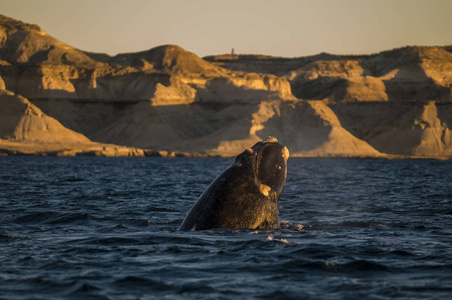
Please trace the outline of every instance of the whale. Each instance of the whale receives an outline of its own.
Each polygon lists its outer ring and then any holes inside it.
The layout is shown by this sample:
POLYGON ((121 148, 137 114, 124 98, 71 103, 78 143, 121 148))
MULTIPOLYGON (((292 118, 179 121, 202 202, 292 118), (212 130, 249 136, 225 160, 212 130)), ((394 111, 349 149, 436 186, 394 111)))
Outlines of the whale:
POLYGON ((189 211, 179 228, 181 230, 205 230, 221 228, 230 229, 272 229, 280 227, 278 203, 285 185, 287 174, 287 161, 289 157, 289 150, 274 137, 268 137, 236 156, 233 163, 214 180, 201 195, 189 211))

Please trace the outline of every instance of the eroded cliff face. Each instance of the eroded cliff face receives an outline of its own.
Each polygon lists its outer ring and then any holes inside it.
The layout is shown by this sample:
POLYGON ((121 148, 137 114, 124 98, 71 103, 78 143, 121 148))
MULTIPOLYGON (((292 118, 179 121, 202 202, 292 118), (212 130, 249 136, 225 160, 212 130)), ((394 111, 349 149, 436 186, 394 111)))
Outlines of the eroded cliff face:
POLYGON ((90 136, 92 139, 107 143, 130 145, 142 148, 163 149, 169 151, 184 151, 209 155, 232 156, 269 135, 277 136, 281 142, 288 146, 292 156, 384 156, 365 142, 355 137, 342 127, 334 112, 323 103, 312 101, 288 101, 270 100, 257 103, 242 103, 215 105, 199 103, 191 105, 154 106, 147 102, 141 102, 129 107, 118 120, 90 136), (142 126, 147 122, 149 126, 142 126))
POLYGON ((452 145, 451 141, 452 107, 450 103, 430 101, 431 102, 402 102, 389 104, 376 102, 348 104, 342 103, 330 105, 332 109, 340 119, 343 127, 359 138, 366 141, 373 147, 381 152, 391 154, 425 157, 450 157, 452 145))
POLYGON ((77 151, 89 151, 109 155, 145 155, 150 149, 198 155, 234 156, 269 135, 275 136, 289 148, 292 156, 331 156, 384 157, 388 155, 445 158, 452 158, 451 142, 452 110, 451 90, 452 78, 452 56, 450 47, 408 47, 366 56, 338 56, 323 53, 315 56, 290 59, 265 56, 223 56, 204 59, 175 45, 160 46, 143 52, 120 54, 112 57, 105 54, 87 53, 54 39, 37 26, 0 16, 0 149, 16 149, 27 147, 27 153, 33 153, 33 148, 44 151, 46 145, 65 145, 68 152, 79 144, 77 151))
POLYGON ((270 135, 281 136, 281 139, 291 145, 291 155, 296 156, 353 156, 357 157, 364 156, 368 156, 377 157, 383 155, 373 148, 366 142, 357 138, 343 128, 340 122, 332 110, 324 103, 317 101, 300 101, 289 105, 284 104, 280 106, 279 113, 262 125, 262 129, 259 132, 264 135, 270 135))
POLYGON ((90 143, 89 139, 81 134, 68 129, 63 126, 55 119, 46 115, 37 107, 31 103, 24 97, 16 95, 10 91, 2 90, 0 93, 0 138, 16 141, 46 142, 73 143, 90 143))
POLYGON ((268 73, 285 78, 290 82, 293 94, 299 98, 309 100, 322 100, 330 102, 381 101, 418 101, 433 100, 451 102, 452 98, 451 88, 452 82, 452 55, 450 47, 418 47, 414 46, 387 51, 372 55, 350 56, 342 56, 326 54, 291 59, 253 56, 237 56, 228 59, 224 56, 213 56, 205 58, 220 66, 234 70, 268 73))
POLYGON ((65 156, 86 155, 109 156, 144 156, 145 154, 143 150, 133 148, 93 142, 83 135, 67 128, 58 121, 44 113, 27 99, 23 97, 6 90, 0 90, 0 155, 11 154, 34 155, 52 155, 65 156))
POLYGON ((0 69, 5 88, 30 99, 44 98, 49 99, 63 98, 78 99, 89 99, 150 100, 156 105, 187 104, 199 101, 249 100, 249 96, 254 92, 263 97, 293 98, 289 84, 286 79, 271 75, 251 74, 223 69, 175 45, 160 46, 147 51, 137 53, 121 54, 114 57, 85 53, 53 38, 35 25, 30 25, 1 16, 0 21, 0 58, 2 62, 0 69), (230 89, 233 95, 224 95, 230 89))

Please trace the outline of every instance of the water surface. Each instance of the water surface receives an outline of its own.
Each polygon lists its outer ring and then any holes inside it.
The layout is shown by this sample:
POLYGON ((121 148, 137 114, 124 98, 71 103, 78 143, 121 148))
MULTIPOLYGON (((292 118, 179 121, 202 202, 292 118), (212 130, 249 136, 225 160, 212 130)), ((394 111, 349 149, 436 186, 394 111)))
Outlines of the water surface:
POLYGON ((208 184, 231 163, 233 159, 205 158, 107 158, 85 157, 60 158, 54 157, 0 157, 0 299, 217 299, 390 299, 450 299, 452 295, 452 162, 429 160, 289 159, 287 184, 279 204, 282 228, 278 230, 216 230, 197 232, 181 232, 177 230, 185 215, 208 184))

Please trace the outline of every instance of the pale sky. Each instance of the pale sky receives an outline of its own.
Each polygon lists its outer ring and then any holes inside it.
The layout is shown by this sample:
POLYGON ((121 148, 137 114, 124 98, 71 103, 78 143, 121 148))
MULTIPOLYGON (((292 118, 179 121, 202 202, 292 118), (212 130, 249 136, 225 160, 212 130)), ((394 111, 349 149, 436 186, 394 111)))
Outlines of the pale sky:
POLYGON ((176 44, 200 56, 229 53, 233 47, 236 54, 263 54, 288 57, 306 56, 326 52, 336 54, 368 54, 410 45, 452 45, 452 0, 245 0, 40 0, 0 0, 0 14, 26 22, 36 24, 52 36, 72 46, 87 51, 107 53, 113 55, 118 53, 142 51, 165 44, 176 44))

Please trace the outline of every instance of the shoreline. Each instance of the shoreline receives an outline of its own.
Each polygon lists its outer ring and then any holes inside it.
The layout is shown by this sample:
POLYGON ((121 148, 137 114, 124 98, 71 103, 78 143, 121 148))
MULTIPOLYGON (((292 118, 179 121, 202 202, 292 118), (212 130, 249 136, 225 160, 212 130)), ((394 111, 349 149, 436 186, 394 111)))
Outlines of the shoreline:
MULTIPOLYGON (((0 147, 0 157, 14 156, 69 157, 139 157, 186 158, 231 158, 236 156, 225 155, 197 153, 182 152, 159 150, 131 148, 120 146, 112 146, 93 149, 68 149, 33 151, 27 151, 23 149, 9 149, 0 147)), ((452 156, 441 156, 429 155, 431 156, 385 154, 377 155, 329 154, 320 155, 304 154, 293 154, 289 158, 324 158, 347 159, 372 159, 395 160, 452 160, 452 156)))

